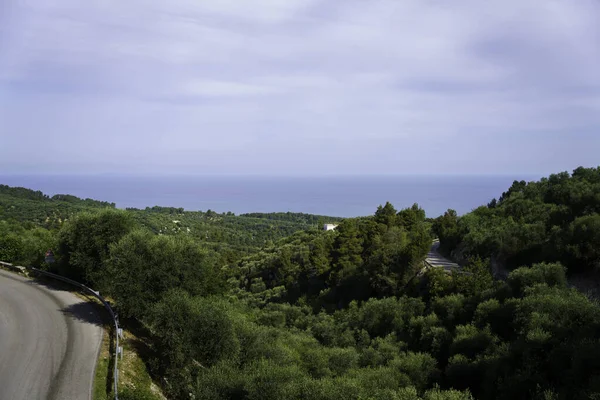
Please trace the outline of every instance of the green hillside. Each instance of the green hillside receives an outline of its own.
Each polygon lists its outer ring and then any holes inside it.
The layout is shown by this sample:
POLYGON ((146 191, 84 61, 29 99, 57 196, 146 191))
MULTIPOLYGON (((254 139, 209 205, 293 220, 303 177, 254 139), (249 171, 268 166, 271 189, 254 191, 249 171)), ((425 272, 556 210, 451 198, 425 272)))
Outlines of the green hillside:
POLYGON ((523 265, 530 265, 537 262, 560 262, 568 268, 569 272, 580 272, 600 268, 600 167, 598 168, 578 168, 571 174, 565 172, 551 175, 536 182, 515 181, 509 189, 496 199, 466 215, 459 218, 454 211, 450 210, 436 220, 434 228, 441 241, 442 250, 460 259, 470 256, 478 256, 484 258, 491 258, 511 269, 523 265))
MULTIPOLYGON (((241 257, 252 253, 298 231, 322 229, 322 221, 338 221, 339 218, 303 214, 281 213, 248 214, 247 216, 236 216, 231 213, 218 214, 212 211, 200 212, 186 211, 182 208, 162 207, 155 206, 144 209, 127 208, 126 212, 136 224, 156 234, 165 235, 186 235, 203 247, 218 251, 224 262, 233 262, 241 257)), ((82 199, 69 195, 48 196, 39 191, 22 188, 0 185, 0 230, 21 238, 32 236, 53 236, 70 219, 83 212, 96 212, 107 208, 115 209, 115 204, 91 199, 82 199)), ((39 257, 34 260, 31 247, 27 247, 25 251, 12 250, 10 258, 18 262, 39 265, 39 257)), ((50 241, 40 248, 51 246, 50 241)), ((35 253, 44 253, 39 248, 35 253)))
MULTIPOLYGON (((356 400, 419 399, 600 399, 600 305, 568 285, 566 280, 579 272, 597 269, 600 261, 600 169, 577 168, 572 174, 560 173, 536 182, 516 182, 498 199, 459 218, 452 210, 430 222, 423 211, 418 205, 398 211, 390 203, 375 208, 372 216, 339 220, 293 213, 232 215, 156 207, 139 210, 117 210, 109 204, 67 197, 51 199, 38 192, 1 187, 0 259, 38 265, 86 283, 113 298, 124 326, 144 337, 146 367, 170 399, 352 399, 356 400), (422 271, 424 259, 435 235, 441 239, 441 250, 463 264, 462 272, 449 274, 437 269, 422 271), (56 250, 57 263, 45 266, 40 254, 49 247, 56 250), (334 231, 322 231, 323 220, 339 223, 334 231), (494 279, 493 270, 511 271, 504 279, 494 279)), ((129 387, 121 398, 150 400, 154 395, 129 387)))

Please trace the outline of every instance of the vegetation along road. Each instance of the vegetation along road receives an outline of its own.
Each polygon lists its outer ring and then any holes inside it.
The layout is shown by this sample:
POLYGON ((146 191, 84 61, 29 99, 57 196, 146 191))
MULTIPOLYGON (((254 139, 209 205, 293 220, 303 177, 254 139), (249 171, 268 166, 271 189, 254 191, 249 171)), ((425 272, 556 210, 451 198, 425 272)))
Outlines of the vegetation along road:
POLYGON ((0 271, 0 400, 12 400, 57 399, 66 400, 91 398, 91 393, 95 367, 102 337, 102 330, 99 317, 91 306, 69 292, 51 288, 5 271, 0 271))

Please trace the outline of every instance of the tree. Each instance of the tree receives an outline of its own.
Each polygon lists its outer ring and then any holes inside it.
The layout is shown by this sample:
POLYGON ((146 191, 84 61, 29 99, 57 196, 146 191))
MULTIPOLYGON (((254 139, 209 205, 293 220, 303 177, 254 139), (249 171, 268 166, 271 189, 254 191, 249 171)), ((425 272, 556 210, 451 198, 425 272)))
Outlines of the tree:
POLYGON ((368 276, 370 288, 372 289, 372 294, 379 297, 388 295, 393 295, 397 290, 399 285, 405 282, 407 276, 411 274, 404 256, 407 252, 407 247, 410 243, 407 232, 399 227, 395 226, 388 229, 384 234, 375 236, 371 241, 372 243, 370 251, 371 253, 365 261, 363 267, 364 271, 364 275, 368 276))
POLYGON ((223 289, 223 283, 213 253, 202 249, 186 236, 157 236, 142 230, 134 230, 110 247, 110 257, 107 261, 107 273, 110 277, 110 290, 124 315, 140 318, 144 318, 155 303, 159 301, 166 292, 173 289, 180 289, 192 295, 200 295, 205 296, 220 293, 223 289))
POLYGON ((567 235, 568 239, 567 249, 570 265, 574 269, 580 270, 593 269, 600 269, 600 214, 594 214, 577 218, 570 226, 567 235))
POLYGON ((13 234, 9 234, 0 236, 0 261, 11 262, 15 262, 21 259, 23 255, 23 245, 21 239, 17 235, 13 234))
POLYGON ((235 361, 239 354, 240 344, 235 332, 234 322, 236 317, 231 305, 221 298, 212 297, 206 298, 192 297, 184 291, 178 290, 173 290, 164 295, 161 301, 154 306, 148 316, 147 320, 154 334, 155 344, 163 371, 160 371, 176 386, 171 390, 177 398, 187 397, 188 385, 191 385, 189 371, 194 371, 215 365, 221 361, 235 361))
POLYGON ((461 240, 458 222, 459 219, 455 210, 449 209, 441 216, 436 219, 433 224, 432 229, 434 233, 440 240, 440 251, 444 253, 448 253, 455 248, 461 240))
POLYGON ((418 204, 414 203, 411 207, 401 210, 397 215, 400 226, 404 227, 408 231, 412 230, 414 226, 425 221, 426 214, 424 210, 420 208, 418 204))
POLYGON ((452 271, 452 276, 458 291, 468 296, 474 296, 483 294, 487 290, 493 288, 493 277, 490 271, 489 260, 483 260, 477 256, 468 260, 467 264, 461 271, 452 271))
POLYGON ((501 203, 508 199, 509 197, 515 193, 522 193, 525 189, 527 185, 527 184, 524 180, 518 181, 515 180, 507 192, 502 193, 502 195, 497 202, 501 203))
POLYGON ((23 253, 22 261, 25 265, 39 267, 43 266, 45 262, 45 253, 47 250, 56 248, 57 244, 56 237, 49 231, 43 228, 35 228, 25 232, 22 239, 23 253))
POLYGON ((330 278, 331 282, 337 284, 353 276, 363 261, 361 256, 363 251, 362 245, 363 241, 360 238, 356 220, 349 219, 344 221, 337 227, 338 235, 336 239, 334 247, 335 261, 335 269, 330 278))
POLYGON ((525 267, 518 268, 510 273, 508 278, 508 282, 515 295, 520 296, 524 295, 526 288, 535 286, 537 284, 545 284, 549 286, 566 287, 566 280, 565 269, 560 263, 539 263, 533 265, 531 268, 525 267))
POLYGON ((109 246, 118 241, 132 229, 134 225, 130 216, 124 211, 109 209, 93 213, 88 212, 82 213, 68 222, 60 229, 58 242, 59 248, 59 272, 76 280, 94 287, 104 287, 104 262, 108 256, 109 246))
POLYGON ((314 268, 314 274, 318 276, 322 276, 328 272, 330 268, 330 257, 332 246, 332 241, 330 240, 331 236, 317 236, 310 244, 310 253, 309 258, 311 266, 314 268))
POLYGON ((385 225, 389 227, 394 226, 396 223, 397 216, 396 214, 397 212, 391 203, 387 202, 384 206, 378 206, 374 216, 374 220, 378 223, 385 225))
POLYGON ((409 240, 409 244, 406 249, 406 263, 410 265, 423 260, 427 254, 431 247, 432 239, 430 231, 427 227, 424 222, 419 222, 412 226, 408 236, 409 240))
POLYGON ((436 380, 439 373, 436 360, 429 354, 425 353, 418 353, 408 352, 398 359, 394 360, 391 364, 394 368, 406 374, 419 391, 423 391, 428 387, 431 382, 436 380))

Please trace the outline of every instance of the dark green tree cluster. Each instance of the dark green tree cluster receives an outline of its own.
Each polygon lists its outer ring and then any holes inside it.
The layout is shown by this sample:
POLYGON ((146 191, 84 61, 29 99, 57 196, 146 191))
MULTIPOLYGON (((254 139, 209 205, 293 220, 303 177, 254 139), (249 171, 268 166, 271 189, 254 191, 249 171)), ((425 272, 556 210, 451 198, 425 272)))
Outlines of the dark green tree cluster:
POLYGON ((162 299, 169 290, 178 289, 188 294, 205 296, 221 293, 224 288, 218 267, 216 254, 202 248, 190 238, 179 236, 157 236, 147 231, 138 229, 129 233, 110 246, 110 254, 105 263, 109 289, 118 304, 123 315, 142 319, 150 313, 152 306, 162 299))
POLYGON ((107 277, 105 261, 109 255, 109 246, 118 241, 133 228, 133 222, 126 212, 107 209, 97 213, 85 212, 68 221, 61 229, 58 236, 58 251, 59 261, 56 267, 58 272, 73 279, 96 288, 105 287, 104 281, 107 277))
POLYGON ((51 200, 49 196, 40 191, 36 191, 29 189, 21 187, 13 187, 1 184, 0 185, 0 194, 17 198, 40 201, 46 201, 51 200))
POLYGON ((0 185, 0 219, 13 222, 18 223, 27 228, 37 226, 53 230, 59 229, 62 223, 80 212, 105 208, 114 208, 116 204, 88 199, 81 199, 75 196, 67 195, 56 195, 52 197, 46 195, 41 192, 19 187, 12 187, 4 185, 0 185))
POLYGON ((231 263, 247 255, 254 253, 266 245, 271 244, 298 231, 302 231, 313 228, 310 224, 280 220, 272 220, 250 217, 236 216, 231 213, 218 214, 214 212, 179 211, 180 209, 164 209, 158 210, 154 208, 151 210, 129 210, 133 219, 142 226, 157 234, 164 235, 177 235, 188 236, 200 243, 205 248, 218 252, 223 263, 231 263))
MULTIPOLYGON (((314 217, 303 214, 294 214, 294 218, 268 218, 266 213, 260 217, 250 216, 236 216, 231 212, 219 214, 210 210, 205 212, 195 211, 186 211, 182 208, 153 206, 142 209, 131 208, 125 209, 135 223, 157 234, 175 236, 189 236, 195 241, 200 242, 205 249, 217 252, 222 263, 231 263, 246 255, 254 253, 261 248, 295 232, 315 228, 313 223, 314 217)), ((64 223, 77 215, 88 211, 93 212, 107 208, 116 208, 114 203, 79 198, 71 195, 56 195, 52 197, 37 191, 0 185, 0 219, 29 230, 35 227, 42 227, 57 232, 64 223)), ((322 217, 329 221, 339 220, 335 218, 322 217)))
POLYGON ((0 221, 0 261, 11 262, 16 265, 40 267, 44 264, 44 255, 47 250, 55 248, 57 243, 55 235, 50 231, 41 227, 31 226, 26 227, 16 222, 0 221))
POLYGON ((309 231, 298 234, 241 261, 230 269, 232 279, 242 288, 251 292, 263 286, 268 289, 280 287, 283 291, 281 301, 294 301, 301 297, 317 309, 323 306, 333 309, 342 307, 354 300, 365 300, 372 297, 385 297, 398 292, 415 274, 422 267, 421 263, 431 245, 431 236, 425 222, 425 213, 417 205, 397 213, 391 203, 379 208, 373 217, 342 220, 334 231, 309 231))
POLYGON ((59 201, 77 204, 82 205, 87 207, 104 208, 115 208, 115 203, 113 203, 91 199, 90 198, 82 199, 72 195, 64 194, 58 194, 53 196, 52 196, 51 200, 55 201, 59 201))
POLYGON ((262 398, 319 399, 417 399, 421 398, 458 399, 504 399, 588 399, 600 395, 600 361, 596 358, 600 348, 600 307, 573 289, 567 288, 565 270, 560 264, 539 264, 514 270, 506 282, 494 281, 482 260, 474 260, 460 273, 448 274, 436 269, 427 272, 423 280, 408 287, 405 294, 352 302, 346 307, 333 311, 324 308, 318 311, 306 305, 302 298, 292 303, 283 301, 268 288, 255 282, 249 290, 235 291, 235 298, 197 298, 173 292, 160 306, 153 322, 168 364, 172 394, 179 398, 191 393, 198 399, 247 399, 262 398), (186 317, 174 321, 169 310, 181 310, 186 317))
POLYGON ((391 336, 371 341, 367 333, 361 330, 356 339, 350 329, 338 339, 336 330, 340 325, 328 314, 313 314, 304 307, 274 303, 260 311, 233 299, 191 297, 184 293, 170 292, 156 308, 152 324, 158 338, 156 343, 165 360, 163 375, 168 377, 170 394, 177 398, 187 398, 190 394, 197 399, 383 399, 472 399, 468 393, 451 390, 441 390, 432 384, 439 372, 434 359, 429 354, 406 351, 405 346, 391 336))
POLYGON ((585 168, 579 167, 570 174, 565 172, 551 175, 536 182, 515 181, 511 187, 497 201, 493 201, 486 207, 479 207, 472 212, 459 218, 452 209, 434 221, 433 231, 441 239, 441 250, 460 259, 464 256, 479 256, 483 258, 491 258, 510 268, 541 262, 560 262, 568 267, 569 272, 580 272, 600 268, 600 168, 585 168))
POLYGON ((304 213, 282 212, 276 212, 274 213, 252 213, 240 214, 240 216, 245 217, 284 221, 300 223, 308 225, 314 225, 320 227, 327 223, 333 223, 341 221, 342 218, 331 217, 327 216, 308 214, 304 213))
POLYGON ((442 386, 448 385, 456 389, 469 389, 476 398, 487 399, 584 399, 593 398, 600 393, 600 363, 594 360, 600 348, 597 337, 600 332, 600 307, 585 296, 566 286, 565 268, 559 264, 542 263, 519 268, 510 273, 507 282, 492 281, 487 271, 475 268, 472 275, 457 274, 452 277, 434 270, 427 274, 426 292, 430 310, 450 334, 447 338, 437 364, 444 367, 442 386), (487 279, 481 280, 481 274, 487 274, 487 279))
MULTIPOLYGON (((156 206, 152 206, 154 207, 147 207, 146 206, 145 211, 152 212, 156 212, 170 214, 183 214, 184 212, 184 208, 166 207, 156 206)), ((139 209, 131 208, 128 210, 137 210, 139 209)))
POLYGON ((105 209, 101 211, 81 213, 63 225, 58 235, 56 256, 58 261, 47 268, 109 294, 117 301, 122 315, 143 321, 154 307, 168 291, 176 289, 194 295, 210 295, 220 293, 225 289, 215 253, 204 249, 190 237, 158 235, 138 226, 128 212, 120 210, 105 209))

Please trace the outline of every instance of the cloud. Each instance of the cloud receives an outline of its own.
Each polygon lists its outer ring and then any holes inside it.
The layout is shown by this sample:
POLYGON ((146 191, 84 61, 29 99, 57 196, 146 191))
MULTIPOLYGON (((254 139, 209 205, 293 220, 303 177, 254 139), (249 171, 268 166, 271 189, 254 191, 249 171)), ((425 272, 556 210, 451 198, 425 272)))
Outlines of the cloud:
POLYGON ((192 80, 183 83, 180 92, 185 95, 207 97, 231 97, 250 96, 263 95, 273 93, 273 90, 267 87, 263 86, 247 84, 229 81, 205 80, 192 80))
MULTIPOLYGON (((600 27, 596 22, 600 4, 592 0, 569 2, 550 0, 480 2, 472 0, 448 3, 429 0, 391 1, 259 0, 237 1, 155 0, 101 1, 56 0, 41 2, 11 2, 0 21, 0 94, 0 147, 16 158, 27 152, 29 143, 12 134, 17 130, 30 140, 52 137, 55 154, 80 167, 115 171, 130 168, 179 172, 209 165, 228 172, 281 173, 357 173, 470 172, 549 172, 597 162, 600 139, 590 134, 600 127, 600 27), (127 159, 125 148, 135 148, 135 158, 127 159), (100 146, 109 139, 120 146, 100 146), (181 154, 189 161, 182 165, 181 154), (94 145, 94 151, 81 151, 94 145)), ((39 161, 51 168, 54 156, 39 161)), ((16 168, 10 157, 1 161, 16 168)))

